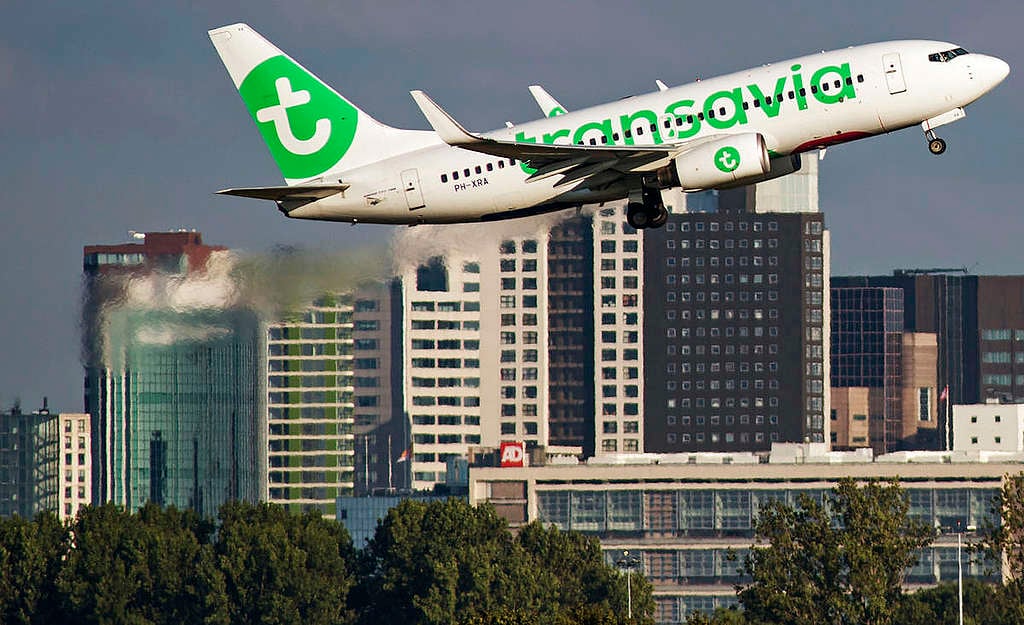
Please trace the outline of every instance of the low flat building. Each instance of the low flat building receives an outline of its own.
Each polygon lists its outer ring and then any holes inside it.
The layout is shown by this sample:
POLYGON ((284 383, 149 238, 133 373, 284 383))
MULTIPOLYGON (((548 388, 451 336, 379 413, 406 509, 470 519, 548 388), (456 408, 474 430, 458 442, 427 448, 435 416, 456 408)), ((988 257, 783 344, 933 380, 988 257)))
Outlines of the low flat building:
MULTIPOLYGON (((863 480, 898 478, 909 495, 911 516, 946 533, 921 553, 920 562, 907 572, 907 586, 920 587, 957 579, 956 527, 981 526, 1005 475, 1019 473, 1024 467, 1024 454, 990 454, 984 463, 979 455, 960 452, 904 452, 873 458, 869 449, 846 452, 829 452, 824 444, 775 445, 770 455, 738 454, 638 454, 583 464, 512 468, 470 467, 469 503, 490 502, 514 527, 535 520, 598 537, 608 562, 618 561, 625 550, 640 556, 642 573, 654 584, 657 623, 681 623, 689 612, 736 604, 735 585, 747 581, 738 571, 754 540, 754 525, 758 507, 772 498, 795 504, 802 493, 821 502, 840 479, 847 477, 863 480)), ((964 573, 971 577, 985 577, 984 566, 964 561, 964 573)))
POLYGON ((1013 404, 987 403, 985 404, 953 405, 953 446, 955 451, 974 452, 1008 452, 1015 453, 1024 452, 1024 404, 1013 404))

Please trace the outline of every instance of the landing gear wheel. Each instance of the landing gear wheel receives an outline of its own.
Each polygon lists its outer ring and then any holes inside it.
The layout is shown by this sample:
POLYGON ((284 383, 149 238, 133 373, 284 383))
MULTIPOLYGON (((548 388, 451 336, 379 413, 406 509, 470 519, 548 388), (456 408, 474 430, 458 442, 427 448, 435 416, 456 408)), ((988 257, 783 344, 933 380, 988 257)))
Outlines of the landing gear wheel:
POLYGON ((928 147, 930 152, 935 155, 940 155, 944 153, 946 149, 946 143, 943 139, 939 138, 934 138, 929 141, 928 147))
POLYGON ((654 211, 650 221, 649 228, 659 228, 665 225, 668 219, 669 214, 664 205, 659 205, 654 211))
POLYGON ((627 221, 632 228, 639 229, 643 229, 648 227, 651 217, 647 210, 645 205, 640 203, 629 203, 627 207, 627 221))

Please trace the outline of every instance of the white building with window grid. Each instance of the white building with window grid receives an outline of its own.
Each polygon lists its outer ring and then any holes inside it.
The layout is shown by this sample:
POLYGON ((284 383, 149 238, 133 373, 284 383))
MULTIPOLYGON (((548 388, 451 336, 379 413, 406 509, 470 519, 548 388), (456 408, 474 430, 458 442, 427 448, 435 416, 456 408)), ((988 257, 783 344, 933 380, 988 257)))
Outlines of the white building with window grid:
POLYGON ((548 344, 547 249, 548 221, 543 221, 532 231, 496 241, 481 252, 481 367, 483 430, 484 445, 494 445, 498 441, 523 441, 530 445, 547 445, 549 436, 547 413, 548 399, 548 344))
POLYGON ((641 413, 644 399, 643 364, 643 237, 625 221, 625 206, 599 208, 593 220, 594 303, 593 307, 595 335, 595 417, 596 453, 643 452, 643 419, 641 413))
MULTIPOLYGON (((479 257, 455 252, 443 257, 433 257, 422 264, 408 268, 402 274, 404 316, 403 320, 405 408, 410 420, 411 450, 410 464, 395 465, 411 472, 411 487, 415 490, 429 490, 446 480, 446 463, 449 457, 466 457, 469 447, 481 444, 481 348, 480 341, 481 278, 479 257)), ((393 449, 396 460, 404 450, 393 449)))

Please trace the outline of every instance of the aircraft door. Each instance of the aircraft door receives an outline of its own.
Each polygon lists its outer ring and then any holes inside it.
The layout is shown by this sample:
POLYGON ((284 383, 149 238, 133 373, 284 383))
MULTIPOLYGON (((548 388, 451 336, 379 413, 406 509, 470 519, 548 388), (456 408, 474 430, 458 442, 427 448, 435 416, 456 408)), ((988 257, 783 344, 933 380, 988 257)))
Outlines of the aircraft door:
POLYGON ((899 53, 889 53, 882 56, 883 67, 886 81, 890 94, 898 94, 906 91, 906 84, 902 69, 899 53))
POLYGON ((411 211, 425 206, 425 204, 420 187, 420 183, 417 169, 408 169, 401 172, 403 188, 408 207, 411 211))

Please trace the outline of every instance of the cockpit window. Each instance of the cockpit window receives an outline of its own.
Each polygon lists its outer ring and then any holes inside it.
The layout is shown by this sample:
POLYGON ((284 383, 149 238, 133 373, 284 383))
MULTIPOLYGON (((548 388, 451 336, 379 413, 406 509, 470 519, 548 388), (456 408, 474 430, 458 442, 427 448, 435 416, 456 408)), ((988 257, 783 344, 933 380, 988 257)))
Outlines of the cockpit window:
POLYGON ((956 48, 950 50, 932 54, 929 55, 929 61, 934 62, 947 62, 958 56, 969 54, 967 50, 963 48, 956 48))

